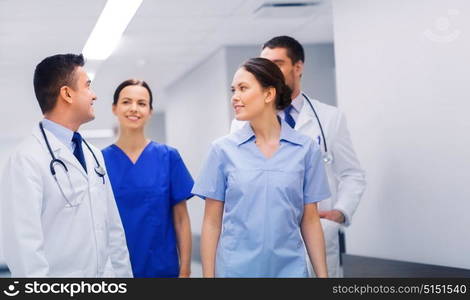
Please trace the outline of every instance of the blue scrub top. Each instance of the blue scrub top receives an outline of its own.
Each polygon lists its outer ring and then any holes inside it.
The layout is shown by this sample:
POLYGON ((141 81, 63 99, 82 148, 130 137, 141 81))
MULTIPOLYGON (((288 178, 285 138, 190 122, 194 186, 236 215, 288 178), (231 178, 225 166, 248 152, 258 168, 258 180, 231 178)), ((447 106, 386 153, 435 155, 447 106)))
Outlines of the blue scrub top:
POLYGON ((177 150, 168 146, 151 141, 145 148, 134 165, 129 158, 119 147, 114 144, 102 150, 115 197, 125 232, 134 277, 177 277, 179 273, 179 264, 172 210, 173 205, 192 196, 191 191, 194 182, 177 150))
POLYGON ((307 277, 307 265, 304 244, 300 231, 300 225, 305 205, 331 197, 320 150, 312 139, 295 131, 282 120, 281 125, 280 146, 276 153, 269 159, 264 156, 255 143, 255 135, 249 123, 239 130, 214 142, 193 189, 192 193, 203 198, 210 198, 224 202, 222 231, 217 248, 215 273, 216 277, 307 277))

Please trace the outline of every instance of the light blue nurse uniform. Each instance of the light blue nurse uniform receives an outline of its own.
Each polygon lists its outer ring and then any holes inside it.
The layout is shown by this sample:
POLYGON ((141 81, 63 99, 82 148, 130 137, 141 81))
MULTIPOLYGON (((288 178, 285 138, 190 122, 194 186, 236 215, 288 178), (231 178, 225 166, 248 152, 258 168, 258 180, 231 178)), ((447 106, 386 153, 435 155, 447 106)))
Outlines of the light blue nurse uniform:
POLYGON ((319 201, 330 197, 327 179, 318 145, 310 138, 295 131, 285 121, 281 121, 280 147, 270 159, 266 158, 255 144, 255 135, 249 123, 239 130, 214 142, 203 166, 200 175, 193 188, 192 193, 203 198, 210 198, 224 202, 223 226, 216 253, 215 277, 307 277, 307 264, 304 243, 299 229, 305 205, 319 201))

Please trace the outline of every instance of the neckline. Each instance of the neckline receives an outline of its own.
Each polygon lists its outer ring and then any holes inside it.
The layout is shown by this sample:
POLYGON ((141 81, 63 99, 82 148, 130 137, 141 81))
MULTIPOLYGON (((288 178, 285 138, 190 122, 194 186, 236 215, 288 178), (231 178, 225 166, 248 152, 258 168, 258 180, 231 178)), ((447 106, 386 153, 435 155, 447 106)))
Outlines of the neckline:
POLYGON ((265 155, 261 150, 261 149, 256 143, 256 139, 252 142, 253 146, 256 150, 255 150, 258 155, 266 162, 269 162, 274 159, 279 152, 280 152, 282 145, 282 141, 280 138, 278 148, 276 149, 270 157, 265 156, 265 155))
POLYGON ((111 146, 116 149, 123 155, 127 158, 128 162, 131 163, 132 166, 136 166, 139 162, 141 158, 147 149, 153 142, 150 140, 147 144, 142 150, 135 162, 133 162, 126 152, 117 145, 116 144, 112 144, 111 146))

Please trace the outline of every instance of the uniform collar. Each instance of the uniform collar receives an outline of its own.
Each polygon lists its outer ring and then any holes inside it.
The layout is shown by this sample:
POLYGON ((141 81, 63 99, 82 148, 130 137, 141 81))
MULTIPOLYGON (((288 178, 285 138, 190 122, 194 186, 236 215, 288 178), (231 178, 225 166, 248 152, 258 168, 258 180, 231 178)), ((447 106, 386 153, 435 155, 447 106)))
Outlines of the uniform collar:
MULTIPOLYGON (((285 121, 278 117, 278 121, 280 121, 281 127, 280 139, 297 145, 303 145, 303 142, 298 133, 285 122, 285 121)), ((255 139, 255 135, 253 130, 249 122, 245 122, 244 126, 239 130, 234 133, 235 138, 238 146, 239 146, 247 142, 255 139)))

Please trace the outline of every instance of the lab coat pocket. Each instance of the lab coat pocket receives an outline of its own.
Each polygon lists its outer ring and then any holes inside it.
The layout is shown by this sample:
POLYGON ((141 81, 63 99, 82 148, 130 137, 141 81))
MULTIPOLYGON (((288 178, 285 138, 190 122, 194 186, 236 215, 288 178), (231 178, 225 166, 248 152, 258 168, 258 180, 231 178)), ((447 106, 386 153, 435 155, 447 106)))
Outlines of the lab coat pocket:
POLYGON ((325 241, 325 246, 327 262, 329 277, 341 277, 341 268, 339 262, 340 261, 339 242, 338 233, 341 226, 339 223, 324 218, 320 218, 322 224, 325 241))
POLYGON ((100 230, 105 230, 105 220, 107 220, 108 212, 108 200, 109 202, 107 191, 107 186, 101 182, 96 181, 91 184, 90 191, 90 195, 91 199, 90 204, 92 207, 95 216, 103 216, 103 219, 100 218, 101 221, 100 224, 96 224, 100 230))

